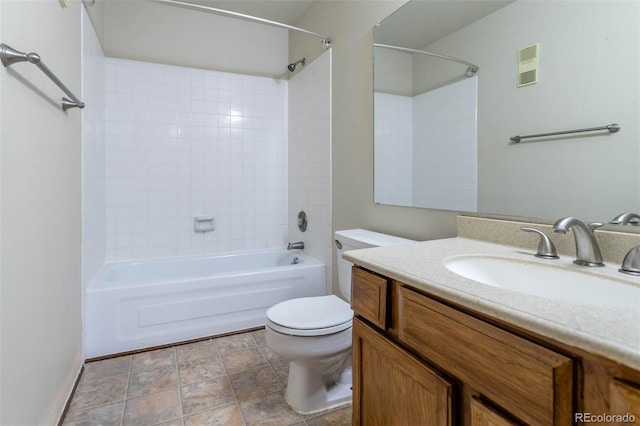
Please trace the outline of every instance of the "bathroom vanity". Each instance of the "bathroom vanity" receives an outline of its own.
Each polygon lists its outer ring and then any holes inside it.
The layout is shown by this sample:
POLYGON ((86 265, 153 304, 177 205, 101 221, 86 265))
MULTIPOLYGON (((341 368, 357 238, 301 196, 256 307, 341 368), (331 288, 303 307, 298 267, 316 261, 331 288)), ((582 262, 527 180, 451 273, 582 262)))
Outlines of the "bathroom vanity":
MULTIPOLYGON (((355 313, 353 332, 353 425, 566 425, 587 423, 624 424, 640 424, 640 312, 630 309, 584 304, 579 305, 487 286, 456 275, 443 266, 445 260, 466 252, 528 260, 532 253, 519 248, 460 238, 453 238, 394 247, 346 252, 344 257, 354 263, 352 285, 352 306, 355 313)), ((617 279, 611 265, 596 272, 617 279)), ((561 265, 571 265, 571 255, 560 259, 561 265)))

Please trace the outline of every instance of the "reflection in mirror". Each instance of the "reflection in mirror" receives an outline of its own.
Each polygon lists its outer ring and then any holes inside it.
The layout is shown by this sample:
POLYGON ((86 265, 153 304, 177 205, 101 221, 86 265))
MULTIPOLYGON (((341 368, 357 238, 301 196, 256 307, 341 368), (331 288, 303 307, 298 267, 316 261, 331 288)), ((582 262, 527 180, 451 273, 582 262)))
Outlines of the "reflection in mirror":
POLYGON ((610 222, 622 212, 640 212, 640 68, 639 1, 455 1, 412 0, 374 28, 374 43, 429 51, 477 64, 480 70, 474 78, 464 75, 468 66, 426 55, 374 47, 375 203, 552 219, 574 215, 584 220, 610 222), (601 126, 618 122, 622 128, 618 133, 596 132, 527 139, 517 144, 509 142, 511 136, 535 134, 601 126))

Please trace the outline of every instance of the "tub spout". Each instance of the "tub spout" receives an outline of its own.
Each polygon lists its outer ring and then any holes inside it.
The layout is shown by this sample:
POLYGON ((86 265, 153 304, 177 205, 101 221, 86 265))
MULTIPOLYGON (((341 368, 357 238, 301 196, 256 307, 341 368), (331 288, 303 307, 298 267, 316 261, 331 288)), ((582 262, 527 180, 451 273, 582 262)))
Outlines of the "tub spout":
POLYGON ((304 249, 304 242, 300 241, 298 242, 288 243, 287 250, 298 249, 304 249))

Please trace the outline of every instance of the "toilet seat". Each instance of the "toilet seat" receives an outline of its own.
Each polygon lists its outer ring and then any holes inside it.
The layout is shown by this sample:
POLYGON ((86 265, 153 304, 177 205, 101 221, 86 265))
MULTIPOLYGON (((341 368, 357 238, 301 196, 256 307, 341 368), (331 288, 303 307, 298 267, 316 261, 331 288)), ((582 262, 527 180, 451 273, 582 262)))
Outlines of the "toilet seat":
POLYGON ((289 300, 276 304, 267 311, 267 325, 275 331, 285 334, 297 336, 318 336, 336 333, 352 327, 353 312, 348 303, 334 295, 300 298, 289 300))

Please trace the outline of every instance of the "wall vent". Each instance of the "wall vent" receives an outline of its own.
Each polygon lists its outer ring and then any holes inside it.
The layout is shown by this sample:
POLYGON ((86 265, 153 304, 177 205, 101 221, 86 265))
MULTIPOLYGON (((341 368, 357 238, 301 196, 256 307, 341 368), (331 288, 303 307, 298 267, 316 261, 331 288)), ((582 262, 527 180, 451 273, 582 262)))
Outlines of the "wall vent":
POLYGON ((517 86, 520 87, 537 83, 539 74, 539 59, 540 45, 537 43, 523 48, 518 51, 518 77, 517 86))

